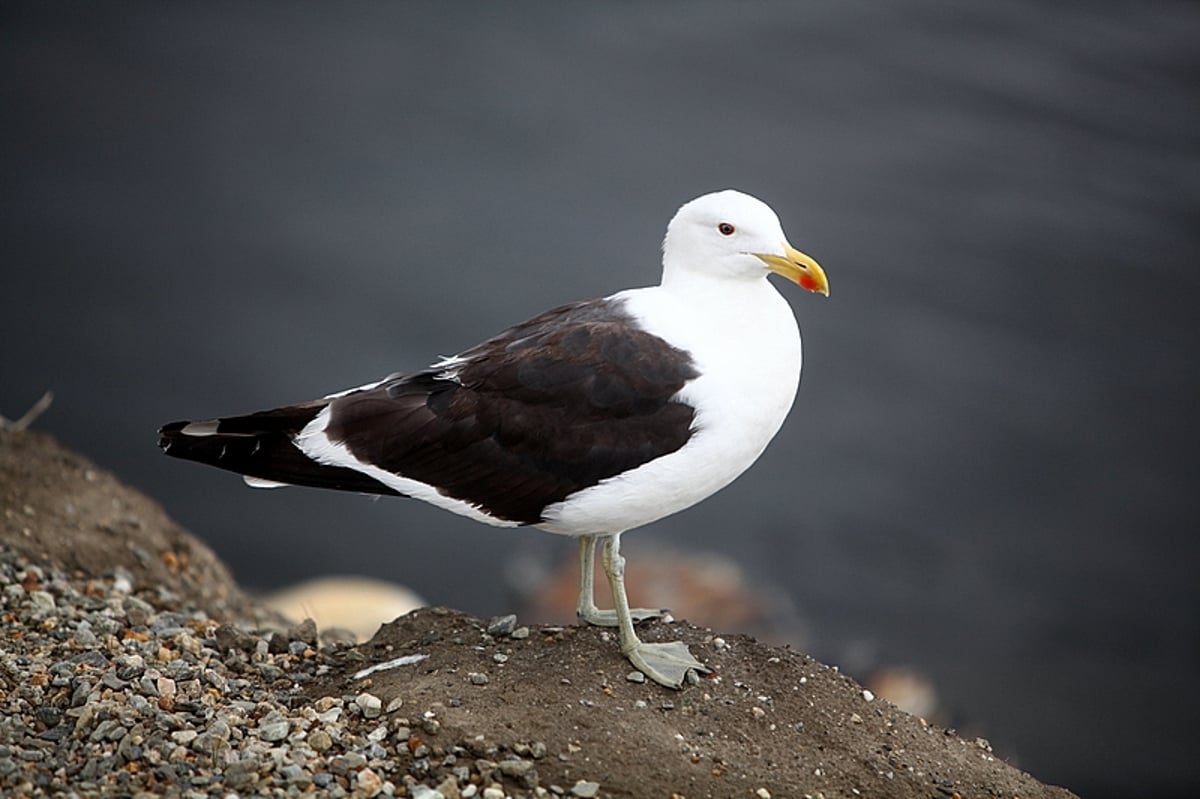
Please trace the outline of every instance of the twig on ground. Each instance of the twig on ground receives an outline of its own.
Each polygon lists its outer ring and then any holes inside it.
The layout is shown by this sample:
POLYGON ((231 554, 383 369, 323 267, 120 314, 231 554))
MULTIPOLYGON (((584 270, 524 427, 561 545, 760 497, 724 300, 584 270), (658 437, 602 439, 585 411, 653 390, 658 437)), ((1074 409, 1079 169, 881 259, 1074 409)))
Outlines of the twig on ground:
POLYGON ((46 391, 22 416, 13 422, 0 415, 0 428, 15 431, 25 431, 51 404, 54 396, 52 391, 46 391))

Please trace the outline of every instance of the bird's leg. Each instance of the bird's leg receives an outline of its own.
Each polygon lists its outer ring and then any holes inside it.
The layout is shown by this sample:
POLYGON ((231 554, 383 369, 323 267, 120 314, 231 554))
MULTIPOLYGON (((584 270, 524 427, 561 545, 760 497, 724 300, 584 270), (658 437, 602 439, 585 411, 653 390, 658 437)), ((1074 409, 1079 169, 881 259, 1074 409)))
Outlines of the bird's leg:
POLYGON ((638 638, 635 632, 624 583, 624 559, 620 554, 620 534, 613 534, 605 540, 602 562, 612 592, 622 651, 637 669, 656 682, 668 687, 678 688, 682 686, 689 670, 707 673, 710 669, 692 656, 686 645, 681 641, 666 643, 645 643, 638 638))
MULTIPOLYGON (((579 541, 580 589, 577 604, 577 616, 580 620, 592 625, 613 627, 618 626, 619 620, 614 610, 598 610, 594 598, 594 568, 595 550, 598 542, 597 535, 581 535, 579 541)), ((663 617, 668 614, 668 609, 651 609, 637 608, 630 610, 633 621, 637 622, 663 617)))

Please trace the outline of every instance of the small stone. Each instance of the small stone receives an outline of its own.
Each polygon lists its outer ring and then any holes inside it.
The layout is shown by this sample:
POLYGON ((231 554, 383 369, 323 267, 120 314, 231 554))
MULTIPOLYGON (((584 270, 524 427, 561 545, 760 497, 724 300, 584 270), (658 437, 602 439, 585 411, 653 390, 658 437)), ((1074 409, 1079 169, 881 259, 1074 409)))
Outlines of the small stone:
POLYGON ((287 720, 282 718, 272 719, 269 717, 258 724, 258 736, 261 740, 269 742, 281 741, 287 736, 289 729, 289 724, 287 720))
POLYGON ((505 799, 505 793, 503 789, 494 785, 484 788, 482 793, 483 799, 505 799))
POLYGON ((372 694, 364 692, 357 697, 355 702, 362 712, 364 717, 370 719, 379 717, 382 712, 382 702, 380 698, 372 694))
POLYGON ((308 742, 310 747, 315 751, 319 753, 323 753, 332 747, 332 739, 330 735, 323 730, 317 730, 308 736, 308 742))
POLYGON ((727 647, 727 643, 724 638, 719 637, 715 637, 712 641, 713 647, 718 650, 722 650, 727 647))
MULTIPOLYGON (((173 741, 184 746, 188 745, 197 738, 199 734, 196 730, 188 729, 173 731, 170 736, 173 741)), ((97 730, 101 729, 98 726, 97 730)))
POLYGON ((91 623, 84 619, 79 622, 76 628, 75 635, 76 643, 84 647, 88 647, 96 645, 98 641, 98 637, 94 634, 91 623))
POLYGON ((591 799, 597 796, 600 788, 599 783, 593 781, 579 780, 570 790, 570 794, 581 799, 591 799))
POLYGON ((101 677, 101 684, 115 691, 121 691, 127 683, 119 677, 115 671, 108 671, 101 677))
POLYGON ((133 589, 132 575, 126 570, 121 568, 114 569, 112 588, 115 593, 124 594, 130 593, 133 589))
POLYGON ((518 779, 523 777, 532 769, 534 765, 531 761, 519 760, 506 760, 498 763, 498 770, 505 776, 518 779))
POLYGON ((475 685, 485 685, 489 683, 490 679, 486 674, 474 672, 470 672, 468 676, 471 683, 475 685))
MULTIPOLYGON (((430 799, 437 799, 438 795, 445 799, 461 799, 462 795, 459 789, 459 782, 455 776, 449 775, 436 787, 434 796, 430 799)), ((467 781, 468 777, 464 775, 463 782, 467 781)))
POLYGON ((243 791, 255 785, 259 779, 257 759, 252 756, 246 759, 237 761, 226 766, 224 770, 224 777, 227 787, 239 791, 243 791))
POLYGON ((425 785, 418 784, 412 787, 410 795, 413 799, 446 799, 445 794, 439 790, 433 789, 425 785))
POLYGON ((290 784, 302 785, 311 782, 311 778, 301 765, 294 763, 290 763, 281 767, 279 770, 280 775, 290 784))
POLYGON ((769 791, 764 787, 759 787, 755 792, 755 796, 759 797, 759 799, 771 799, 771 795, 769 791))
POLYGON ((61 721, 63 717, 63 709, 50 705, 43 705, 37 709, 35 714, 40 722, 49 727, 57 726, 61 721))
POLYGON ((316 646, 318 638, 318 633, 317 626, 314 620, 310 618, 306 618, 299 624, 288 630, 287 636, 290 641, 295 641, 302 642, 311 646, 316 646))
POLYGON ((503 664, 508 661, 509 657, 507 654, 501 653, 494 653, 492 659, 497 663, 503 664))
POLYGON ((871 690, 865 688, 862 692, 863 699, 869 702, 874 701, 875 696, 871 690))
POLYGON ((231 731, 227 723, 218 719, 192 742, 192 747, 195 751, 214 756, 218 753, 229 748, 229 742, 231 731))
POLYGON ((494 617, 488 622, 486 630, 488 634, 499 637, 502 636, 510 636, 516 628, 517 616, 514 614, 494 617))
POLYGON ((230 650, 253 652, 259 639, 242 631, 234 625, 226 623, 218 626, 214 633, 215 643, 222 654, 230 650))
POLYGON ((370 768, 363 768, 356 774, 356 786, 354 792, 354 796, 363 796, 368 799, 372 799, 380 793, 383 789, 383 780, 370 768))
POLYGON ((638 683, 644 683, 646 679, 645 674, 640 671, 635 670, 626 675, 626 679, 631 682, 638 683))
POLYGON ((517 628, 511 633, 510 637, 519 640, 528 638, 530 634, 530 629, 526 626, 522 626, 517 628))
POLYGON ((123 606, 128 624, 132 627, 144 627, 154 614, 154 608, 147 603, 133 596, 128 596, 123 601, 123 606))

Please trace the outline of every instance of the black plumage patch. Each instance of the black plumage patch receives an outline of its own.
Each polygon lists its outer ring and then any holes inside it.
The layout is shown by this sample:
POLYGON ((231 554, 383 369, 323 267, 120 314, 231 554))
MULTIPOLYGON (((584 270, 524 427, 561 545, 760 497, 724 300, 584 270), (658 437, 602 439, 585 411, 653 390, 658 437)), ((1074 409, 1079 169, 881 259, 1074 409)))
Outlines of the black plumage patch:
POLYGON ((398 494, 393 489, 356 470, 319 464, 309 458, 294 445, 294 436, 328 404, 324 399, 313 402, 211 421, 212 431, 200 435, 186 431, 191 422, 181 421, 165 424, 159 431, 159 446, 170 456, 200 462, 245 475, 289 484, 375 494, 398 494))
POLYGON ((188 430, 188 422, 174 422, 160 429, 160 445, 169 455, 199 461, 250 476, 291 484, 379 494, 398 494, 396 490, 353 468, 317 463, 295 446, 295 436, 327 407, 331 410, 325 433, 333 443, 345 446, 356 460, 437 488, 441 494, 473 504, 497 519, 526 524, 540 523, 545 508, 583 489, 681 448, 691 435, 695 409, 673 399, 688 381, 700 376, 689 354, 638 328, 618 300, 595 300, 571 304, 543 313, 464 352, 451 362, 417 373, 394 376, 373 387, 322 400, 218 420, 188 430))
POLYGON ((559 307, 512 328, 459 355, 458 365, 393 378, 370 390, 333 399, 327 434, 363 461, 436 487, 442 494, 472 503, 496 518, 528 524, 541 522, 544 509, 577 491, 681 448, 690 436, 695 409, 672 399, 698 372, 687 353, 640 329, 615 300, 597 300, 559 307))

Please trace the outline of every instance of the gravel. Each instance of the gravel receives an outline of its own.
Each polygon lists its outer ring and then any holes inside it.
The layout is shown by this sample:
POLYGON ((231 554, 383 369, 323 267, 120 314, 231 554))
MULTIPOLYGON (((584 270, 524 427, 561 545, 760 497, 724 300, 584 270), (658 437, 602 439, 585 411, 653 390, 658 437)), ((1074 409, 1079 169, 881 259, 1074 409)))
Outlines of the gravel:
MULTIPOLYGON (((100 578, 87 578, 29 560, 0 546, 0 796, 58 797, 179 795, 189 799, 244 794, 291 798, 309 794, 356 799, 398 795, 434 798, 554 796, 539 780, 536 763, 547 751, 539 741, 513 752, 471 752, 459 746, 446 748, 432 742, 439 729, 440 722, 429 711, 408 719, 399 700, 387 704, 368 692, 307 701, 302 688, 329 671, 331 659, 351 648, 344 640, 320 646, 316 626, 309 620, 282 633, 264 635, 245 623, 219 622, 165 589, 134 594, 130 575, 117 569, 100 578)), ((513 635, 516 619, 505 617, 493 621, 494 635, 513 635)))

